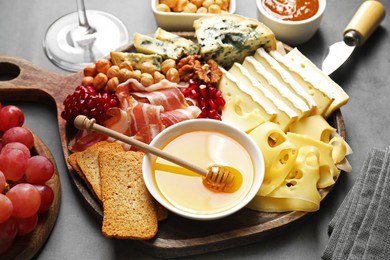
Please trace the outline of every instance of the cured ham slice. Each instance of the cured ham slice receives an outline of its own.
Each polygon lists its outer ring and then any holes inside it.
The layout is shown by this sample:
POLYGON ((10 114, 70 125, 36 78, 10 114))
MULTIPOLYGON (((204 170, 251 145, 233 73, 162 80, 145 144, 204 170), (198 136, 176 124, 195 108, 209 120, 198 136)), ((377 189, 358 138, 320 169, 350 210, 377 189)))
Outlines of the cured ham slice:
MULTIPOLYGON (((153 138, 165 128, 182 121, 198 117, 201 111, 197 106, 189 105, 183 94, 178 87, 178 84, 165 80, 147 87, 144 86, 134 79, 129 80, 117 86, 116 94, 120 103, 120 108, 111 108, 106 112, 112 117, 104 122, 104 126, 146 143, 150 143, 153 138)), ((74 152, 83 150, 95 143, 102 140, 114 141, 105 135, 93 132, 89 133, 81 132, 76 137, 69 150, 74 152)), ((128 146, 127 149, 134 149, 128 146)))

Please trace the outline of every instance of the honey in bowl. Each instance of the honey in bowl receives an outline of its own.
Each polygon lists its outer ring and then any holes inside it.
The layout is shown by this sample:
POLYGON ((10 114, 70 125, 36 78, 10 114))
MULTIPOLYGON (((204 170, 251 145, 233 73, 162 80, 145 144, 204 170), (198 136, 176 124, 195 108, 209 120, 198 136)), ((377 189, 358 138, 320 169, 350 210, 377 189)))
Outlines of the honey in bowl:
POLYGON ((238 178, 235 178, 231 192, 216 192, 206 187, 203 183, 203 177, 175 165, 161 158, 156 158, 153 164, 154 179, 159 192, 171 205, 186 212, 197 214, 213 214, 225 211, 235 206, 242 201, 249 191, 253 184, 254 176, 254 168, 252 159, 247 150, 240 144, 232 138, 221 133, 204 130, 185 132, 170 141, 162 147, 163 150, 206 169, 213 165, 223 165, 232 171, 236 176, 239 171, 238 178))
POLYGON ((262 3, 268 13, 273 16, 279 19, 289 21, 299 21, 307 19, 315 15, 319 8, 319 4, 318 0, 262 0, 262 3))

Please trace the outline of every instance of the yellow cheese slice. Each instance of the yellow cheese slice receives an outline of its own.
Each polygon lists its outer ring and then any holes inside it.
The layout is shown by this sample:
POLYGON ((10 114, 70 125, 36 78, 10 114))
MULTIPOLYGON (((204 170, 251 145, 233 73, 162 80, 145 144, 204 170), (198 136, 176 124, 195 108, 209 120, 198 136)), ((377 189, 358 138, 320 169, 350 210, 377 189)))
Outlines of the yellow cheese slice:
POLYGON ((336 133, 336 129, 330 126, 328 122, 320 115, 313 115, 315 116, 310 116, 295 122, 290 126, 289 131, 299 134, 303 135, 307 135, 319 141, 326 142, 324 143, 329 143, 331 136, 335 131, 336 133))
POLYGON ((252 56, 249 56, 244 59, 243 65, 251 74, 255 78, 265 87, 274 94, 274 95, 285 103, 293 110, 298 114, 298 119, 310 115, 310 109, 302 99, 300 98, 289 89, 283 85, 279 83, 279 81, 270 73, 266 69, 262 64, 255 60, 252 56))
POLYGON ((306 57, 297 49, 295 48, 286 55, 285 57, 296 63, 297 65, 301 67, 304 72, 309 75, 315 80, 314 85, 322 85, 329 89, 334 94, 334 100, 326 111, 324 115, 325 118, 329 117, 333 112, 339 108, 347 103, 349 99, 349 97, 345 91, 327 75, 319 69, 306 57))
POLYGON ((317 105, 317 109, 316 114, 324 115, 334 99, 334 94, 330 90, 326 88, 326 86, 316 84, 315 81, 311 75, 307 73, 298 65, 276 51, 271 51, 270 55, 282 65, 285 69, 289 71, 294 79, 304 88, 307 93, 313 97, 317 105))
POLYGON ((277 124, 271 122, 260 125, 250 132, 249 135, 256 143, 259 147, 264 157, 265 167, 265 173, 263 183, 258 193, 258 195, 264 196, 270 193, 283 182, 295 162, 297 151, 296 147, 289 142, 286 135, 277 124))
POLYGON ((267 212, 303 211, 315 211, 319 209, 321 198, 317 188, 317 183, 320 177, 319 173, 320 169, 319 156, 320 158, 320 151, 315 146, 304 146, 299 149, 297 157, 293 167, 282 184, 269 194, 266 196, 262 196, 256 195, 254 200, 249 203, 247 207, 254 209, 267 212))
POLYGON ((262 48, 258 48, 253 57, 265 67, 279 82, 288 88, 305 102, 311 110, 310 114, 314 114, 317 113, 317 105, 313 97, 307 93, 303 87, 293 78, 289 71, 284 68, 267 52, 262 48))
POLYGON ((276 111, 276 115, 271 121, 279 125, 283 131, 286 131, 291 124, 297 120, 298 115, 291 109, 282 101, 277 98, 274 94, 267 89, 262 86, 256 79, 252 77, 247 69, 238 63, 234 63, 229 71, 238 81, 247 86, 267 105, 275 111, 276 111))
POLYGON ((301 147, 306 146, 312 146, 317 147, 320 153, 319 159, 320 167, 320 178, 317 184, 317 188, 324 188, 330 186, 334 184, 334 177, 337 177, 340 172, 340 170, 336 167, 332 157, 332 153, 333 147, 330 145, 320 141, 314 139, 306 135, 302 135, 290 132, 288 132, 287 135, 288 140, 300 149, 301 147))
POLYGON ((263 117, 264 115, 271 116, 267 112, 271 111, 265 111, 263 107, 257 102, 258 97, 251 94, 251 92, 246 89, 241 89, 242 85, 237 83, 237 80, 228 72, 222 68, 223 75, 219 83, 218 88, 222 91, 222 95, 226 102, 225 106, 222 110, 222 121, 229 123, 246 132, 248 132, 253 129, 260 124, 267 120, 263 117))

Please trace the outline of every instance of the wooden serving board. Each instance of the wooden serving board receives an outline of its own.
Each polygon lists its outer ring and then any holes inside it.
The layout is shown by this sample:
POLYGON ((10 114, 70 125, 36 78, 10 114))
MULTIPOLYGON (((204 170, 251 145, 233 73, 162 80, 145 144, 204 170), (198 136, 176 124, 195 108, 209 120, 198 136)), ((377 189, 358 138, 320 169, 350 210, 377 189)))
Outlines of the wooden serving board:
POLYGON ((46 184, 51 187, 54 193, 54 199, 50 209, 46 213, 40 214, 37 226, 33 232, 24 236, 16 237, 12 246, 5 254, 0 256, 1 259, 12 259, 17 260, 32 259, 34 256, 46 242, 55 224, 58 215, 61 198, 60 180, 57 168, 55 164, 55 161, 49 149, 39 137, 34 134, 35 143, 31 152, 33 156, 38 154, 46 157, 52 161, 55 167, 55 171, 53 176, 46 184))
MULTIPOLYGON (((203 222, 186 219, 172 214, 165 220, 159 224, 158 234, 152 239, 148 241, 133 241, 148 253, 161 257, 173 257, 193 255, 216 251, 251 243, 259 241, 282 232, 285 228, 304 220, 308 213, 304 212, 270 213, 263 213, 248 209, 244 209, 234 214, 221 220, 203 222)), ((65 75, 60 75, 49 72, 19 58, 0 56, 0 77, 14 77, 7 81, 0 81, 0 98, 9 101, 33 101, 51 104, 57 108, 59 130, 65 159, 70 154, 67 145, 75 133, 73 126, 68 125, 60 116, 66 96, 72 93, 76 86, 80 84, 83 72, 65 75)), ((90 207, 92 212, 101 222, 103 214, 102 208, 83 181, 73 170, 69 164, 68 167, 70 175, 82 197, 90 207)), ((346 133, 343 118, 339 109, 329 119, 331 125, 337 129, 339 134, 345 138, 346 133)), ((320 191, 323 198, 327 196, 332 187, 320 191)), ((134 51, 133 46, 129 45, 122 48, 121 51, 134 51)), ((194 34, 181 33, 180 35, 190 37, 194 34)))

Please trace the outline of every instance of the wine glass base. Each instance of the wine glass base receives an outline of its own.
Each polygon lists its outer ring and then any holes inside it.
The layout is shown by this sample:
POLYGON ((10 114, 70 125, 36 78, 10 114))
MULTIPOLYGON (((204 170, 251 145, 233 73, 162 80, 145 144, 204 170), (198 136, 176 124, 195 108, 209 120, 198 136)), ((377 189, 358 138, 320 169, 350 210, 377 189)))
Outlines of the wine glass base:
POLYGON ((79 26, 78 13, 74 12, 63 16, 54 22, 48 29, 43 41, 43 45, 46 55, 54 64, 63 69, 70 71, 80 71, 86 66, 101 58, 108 56, 110 52, 115 50, 123 46, 129 42, 129 37, 128 32, 125 26, 119 19, 112 15, 101 11, 91 10, 87 10, 86 12, 90 26, 95 32, 87 34, 84 28, 79 26))

